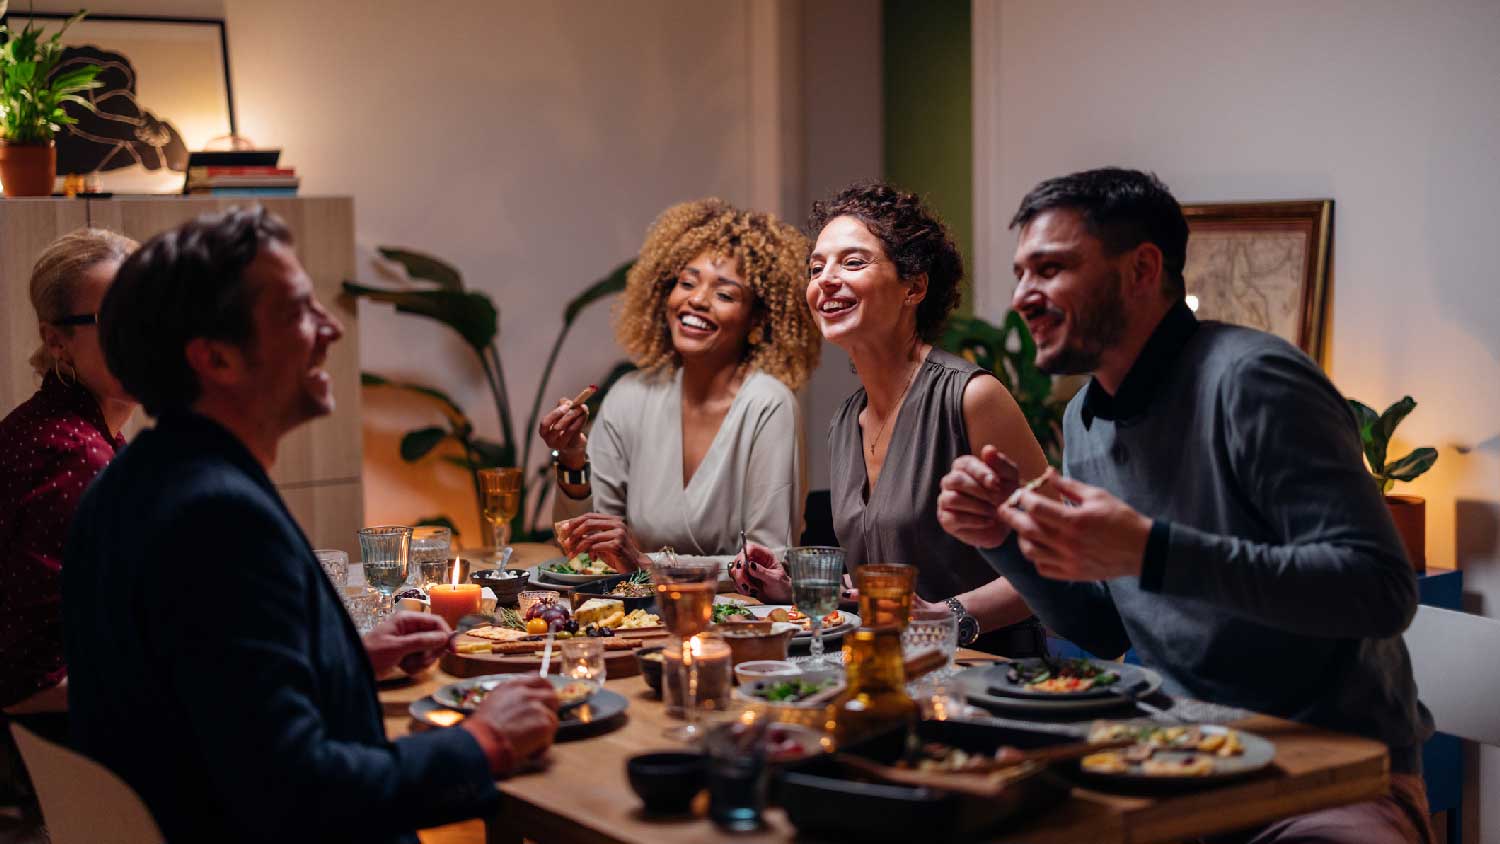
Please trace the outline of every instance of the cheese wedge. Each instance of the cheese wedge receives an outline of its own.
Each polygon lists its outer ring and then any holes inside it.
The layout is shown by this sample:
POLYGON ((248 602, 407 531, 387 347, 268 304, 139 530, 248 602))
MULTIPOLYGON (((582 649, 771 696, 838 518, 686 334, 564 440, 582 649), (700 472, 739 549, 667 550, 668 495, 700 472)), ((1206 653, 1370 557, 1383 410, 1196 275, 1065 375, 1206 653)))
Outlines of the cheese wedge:
POLYGON ((592 598, 573 611, 573 617, 580 627, 585 627, 590 624, 597 624, 617 614, 623 619, 624 613, 624 606, 623 601, 617 599, 601 598, 592 598))

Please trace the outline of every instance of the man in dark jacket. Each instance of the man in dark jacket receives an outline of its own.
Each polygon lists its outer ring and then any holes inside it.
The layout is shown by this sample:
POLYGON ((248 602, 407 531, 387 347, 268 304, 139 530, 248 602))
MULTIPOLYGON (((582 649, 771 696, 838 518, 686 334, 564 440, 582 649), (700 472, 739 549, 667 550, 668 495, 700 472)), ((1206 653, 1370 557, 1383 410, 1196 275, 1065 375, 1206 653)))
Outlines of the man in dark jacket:
POLYGON ((410 670, 429 664, 448 646, 448 626, 434 616, 398 614, 361 639, 267 474, 288 431, 333 409, 330 378, 321 366, 343 329, 317 300, 281 221, 259 209, 203 218, 149 240, 121 269, 100 310, 102 341, 110 369, 159 423, 130 444, 84 496, 64 556, 64 607, 72 727, 77 748, 111 768, 140 794, 169 841, 416 841, 413 829, 491 813, 498 803, 494 779, 547 748, 556 729, 556 696, 540 677, 502 687, 460 726, 387 741, 373 678, 397 663, 410 670))
POLYGON ((1013 307, 1025 318, 1036 341, 1038 366, 1047 372, 1089 374, 1092 380, 1069 404, 1064 419, 1064 476, 1052 476, 1044 489, 1016 494, 1016 467, 992 448, 957 461, 943 483, 938 515, 948 532, 982 549, 1049 626, 1098 655, 1116 656, 1133 646, 1143 662, 1161 672, 1168 691, 1375 738, 1390 747, 1392 790, 1387 798, 1295 818, 1258 832, 1258 841, 1386 842, 1431 840, 1420 770, 1420 745, 1432 732, 1431 716, 1420 703, 1401 634, 1417 608, 1416 582, 1380 493, 1364 468, 1355 420, 1345 401, 1309 357, 1282 339, 1253 329, 1197 319, 1185 303, 1183 272, 1188 229, 1178 203, 1155 176, 1111 167, 1047 180, 1026 196, 1011 225, 1020 228, 1013 307))

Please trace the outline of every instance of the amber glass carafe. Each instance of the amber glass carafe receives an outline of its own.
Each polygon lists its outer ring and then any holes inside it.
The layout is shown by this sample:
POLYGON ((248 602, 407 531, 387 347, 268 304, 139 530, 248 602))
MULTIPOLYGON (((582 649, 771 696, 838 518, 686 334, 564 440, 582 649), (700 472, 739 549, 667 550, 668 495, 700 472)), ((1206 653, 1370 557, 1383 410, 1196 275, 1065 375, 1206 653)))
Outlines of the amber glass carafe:
POLYGON ((899 628, 892 626, 864 627, 845 636, 844 647, 848 688, 832 704, 835 738, 841 747, 916 721, 919 714, 919 706, 906 694, 903 656, 899 628))

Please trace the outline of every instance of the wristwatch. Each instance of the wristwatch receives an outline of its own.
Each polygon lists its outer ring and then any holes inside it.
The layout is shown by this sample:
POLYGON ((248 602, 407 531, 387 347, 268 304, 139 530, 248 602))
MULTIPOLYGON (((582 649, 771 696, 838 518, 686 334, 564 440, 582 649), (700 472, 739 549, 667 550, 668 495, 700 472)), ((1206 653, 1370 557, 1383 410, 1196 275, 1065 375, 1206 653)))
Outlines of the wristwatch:
POLYGON ((969 614, 964 606, 957 598, 948 598, 946 604, 958 619, 957 626, 957 638, 959 646, 970 646, 979 636, 980 631, 978 621, 969 614))
POLYGON ((560 453, 554 449, 551 453, 551 459, 558 480, 562 483, 575 486, 589 485, 591 477, 591 464, 586 460, 582 467, 578 469, 571 469, 563 465, 560 461, 560 453))

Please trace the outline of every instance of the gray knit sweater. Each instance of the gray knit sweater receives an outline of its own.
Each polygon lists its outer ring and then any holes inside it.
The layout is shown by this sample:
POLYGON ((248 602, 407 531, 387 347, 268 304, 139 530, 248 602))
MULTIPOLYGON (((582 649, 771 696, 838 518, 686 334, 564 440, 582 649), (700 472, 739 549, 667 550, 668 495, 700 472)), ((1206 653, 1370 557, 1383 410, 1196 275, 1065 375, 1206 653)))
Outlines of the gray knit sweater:
POLYGON ((1364 468, 1356 424, 1343 398, 1307 356, 1279 338, 1246 328, 1196 320, 1181 306, 1165 318, 1114 398, 1092 383, 1069 404, 1064 423, 1066 474, 1109 491, 1157 522, 1141 577, 1070 585, 1040 578, 1012 540, 985 555, 1016 586, 1047 626, 1095 654, 1115 656, 1133 645, 1142 662, 1164 674, 1166 691, 1369 737, 1388 744, 1394 772, 1420 772, 1420 744, 1432 733, 1432 717, 1419 701, 1402 635, 1418 604, 1415 579, 1382 498, 1364 468))

